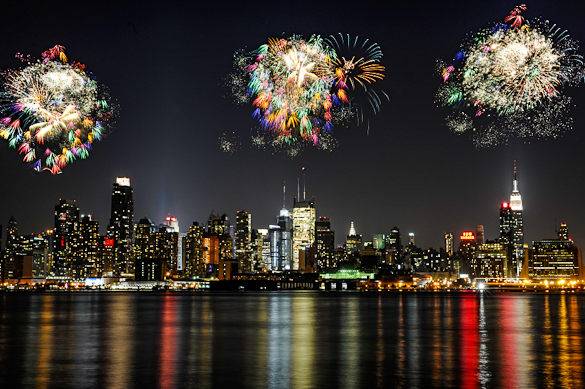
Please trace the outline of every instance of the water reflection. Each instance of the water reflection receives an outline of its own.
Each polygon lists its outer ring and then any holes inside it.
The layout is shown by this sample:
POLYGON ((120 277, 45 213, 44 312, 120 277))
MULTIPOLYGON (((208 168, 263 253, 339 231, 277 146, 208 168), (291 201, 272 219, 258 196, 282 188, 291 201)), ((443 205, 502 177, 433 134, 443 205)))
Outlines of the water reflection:
MULTIPOLYGON (((131 295, 114 295, 108 308, 108 324, 105 324, 108 330, 104 336, 106 345, 105 349, 107 354, 107 365, 105 377, 106 387, 111 388, 127 388, 131 381, 130 373, 131 371, 131 361, 133 350, 133 333, 135 324, 132 313, 134 300, 131 295)), ((105 301, 102 303, 106 304, 109 302, 105 301)))
POLYGON ((292 351, 292 355, 291 378, 293 387, 306 388, 313 387, 315 355, 315 305, 316 300, 311 296, 307 296, 303 295, 292 299, 292 311, 291 315, 292 337, 291 341, 292 351))
POLYGON ((192 295, 160 294, 4 294, 0 300, 0 386, 69 387, 213 387, 245 386, 252 387, 464 387, 583 387, 584 327, 581 322, 585 308, 585 296, 574 294, 455 294, 449 295, 413 294, 291 293, 192 295))
POLYGON ((36 377, 35 382, 37 388, 47 388, 49 384, 50 378, 51 367, 50 363, 52 354, 53 346, 52 342, 54 329, 53 326, 53 308, 54 296, 44 296, 40 300, 40 316, 37 328, 39 335, 38 340, 38 344, 34 346, 38 351, 38 357, 36 369, 36 377))

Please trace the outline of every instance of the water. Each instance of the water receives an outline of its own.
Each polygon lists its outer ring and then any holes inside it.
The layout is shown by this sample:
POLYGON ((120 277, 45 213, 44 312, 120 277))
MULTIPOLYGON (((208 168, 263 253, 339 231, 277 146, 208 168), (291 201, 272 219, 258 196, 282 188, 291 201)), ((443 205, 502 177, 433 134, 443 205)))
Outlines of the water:
POLYGON ((4 293, 0 297, 0 387, 98 387, 102 388, 152 387, 299 387, 483 387, 579 387, 585 385, 583 358, 585 351, 585 294, 365 294, 353 293, 331 294, 315 292, 276 292, 272 293, 212 294, 132 294, 112 293, 26 294, 4 293))

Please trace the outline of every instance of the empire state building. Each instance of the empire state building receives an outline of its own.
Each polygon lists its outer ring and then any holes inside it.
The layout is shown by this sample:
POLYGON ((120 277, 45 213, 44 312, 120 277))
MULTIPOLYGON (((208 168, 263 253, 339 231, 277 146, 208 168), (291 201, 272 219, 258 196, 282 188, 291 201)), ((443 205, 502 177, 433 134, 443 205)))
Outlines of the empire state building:
POLYGON ((514 277, 519 277, 524 257, 524 241, 523 218, 523 207, 521 194, 518 188, 518 171, 516 161, 514 161, 513 170, 513 189, 510 197, 511 221, 510 226, 511 254, 511 267, 510 275, 514 277))

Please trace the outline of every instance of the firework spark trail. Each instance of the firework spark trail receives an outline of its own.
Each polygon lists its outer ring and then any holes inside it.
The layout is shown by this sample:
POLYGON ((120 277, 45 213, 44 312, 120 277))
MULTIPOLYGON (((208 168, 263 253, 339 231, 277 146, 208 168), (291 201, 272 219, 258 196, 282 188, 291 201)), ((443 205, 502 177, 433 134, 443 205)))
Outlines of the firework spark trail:
POLYGON ((556 138, 572 127, 572 120, 570 116, 571 100, 563 91, 567 86, 580 84, 585 69, 582 56, 578 52, 578 45, 566 31, 547 21, 527 21, 523 15, 528 7, 521 5, 514 8, 504 19, 504 23, 497 23, 493 27, 479 31, 456 54, 452 63, 440 65, 440 75, 443 82, 437 93, 437 102, 448 110, 446 123, 455 133, 470 135, 478 146, 492 146, 506 142, 512 138, 520 138, 528 141, 533 138, 556 138))
POLYGON ((382 52, 379 45, 361 37, 341 35, 324 38, 315 34, 307 40, 295 35, 288 38, 270 38, 253 53, 237 52, 234 57, 235 72, 228 78, 227 82, 235 101, 239 103, 247 100, 254 107, 252 115, 264 133, 254 135, 253 144, 270 145, 276 150, 284 150, 290 155, 298 155, 302 148, 309 146, 324 150, 332 150, 338 145, 332 134, 334 124, 346 124, 349 117, 363 118, 366 105, 371 116, 379 112, 383 99, 388 97, 385 92, 376 90, 374 86, 385 77, 385 67, 381 64, 382 52))
POLYGON ((87 158, 94 143, 100 140, 114 114, 109 98, 100 85, 85 72, 85 65, 78 62, 70 63, 63 46, 58 45, 42 53, 42 59, 33 63, 20 53, 16 57, 26 61, 21 69, 13 69, 2 72, 3 80, 0 91, 0 137, 8 141, 9 146, 23 155, 23 161, 30 164, 37 172, 45 170, 54 174, 61 173, 62 169, 76 160, 87 158))

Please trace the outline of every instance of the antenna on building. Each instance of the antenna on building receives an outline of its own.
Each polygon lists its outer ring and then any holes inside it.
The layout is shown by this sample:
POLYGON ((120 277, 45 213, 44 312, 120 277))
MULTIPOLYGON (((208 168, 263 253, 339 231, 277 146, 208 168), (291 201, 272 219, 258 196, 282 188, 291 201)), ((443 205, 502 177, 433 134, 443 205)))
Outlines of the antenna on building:
POLYGON ((305 167, 302 167, 303 186, 303 201, 306 201, 306 182, 305 167))
POLYGON ((283 180, 283 209, 287 208, 286 207, 286 182, 287 181, 283 180))
POLYGON ((297 201, 300 201, 300 177, 297 177, 297 201))
POLYGON ((517 166, 517 162, 515 159, 513 162, 513 190, 514 192, 518 192, 518 182, 517 171, 518 173, 517 166))

